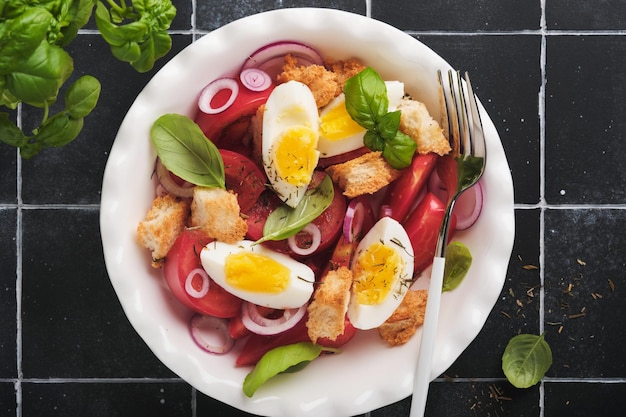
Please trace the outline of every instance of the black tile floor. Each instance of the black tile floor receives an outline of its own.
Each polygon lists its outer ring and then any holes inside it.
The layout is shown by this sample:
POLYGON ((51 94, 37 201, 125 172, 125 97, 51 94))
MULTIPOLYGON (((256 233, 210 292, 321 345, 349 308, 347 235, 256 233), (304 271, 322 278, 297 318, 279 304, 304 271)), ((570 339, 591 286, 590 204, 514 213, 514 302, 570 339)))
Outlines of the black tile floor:
MULTIPOLYGON (((501 135, 515 185, 516 238, 504 288, 482 332, 453 365, 431 385, 427 416, 554 417, 622 415, 626 384, 626 362, 623 354, 626 341, 626 191, 626 117, 626 69, 623 58, 626 51, 626 0, 574 2, 566 0, 426 0, 262 1, 174 0, 179 12, 171 29, 174 42, 173 55, 200 35, 246 15, 276 8, 314 6, 347 10, 388 22, 421 40, 458 68, 470 70, 476 90, 501 135), (543 382, 529 389, 515 389, 505 380, 500 367, 501 354, 509 339, 517 333, 545 333, 555 359, 543 382)), ((155 70, 142 75, 113 59, 91 22, 71 45, 77 75, 89 72, 102 82, 101 102, 78 140, 64 148, 49 150, 30 161, 22 160, 14 149, 0 144, 0 416, 31 417, 117 416, 184 417, 249 415, 200 394, 161 364, 131 328, 109 283, 103 259, 98 220, 102 173, 118 127, 134 98, 165 60, 159 61, 155 70)), ((408 416, 409 400, 368 412, 371 417, 408 416)), ((40 117, 26 111, 9 113, 26 127, 40 117)))

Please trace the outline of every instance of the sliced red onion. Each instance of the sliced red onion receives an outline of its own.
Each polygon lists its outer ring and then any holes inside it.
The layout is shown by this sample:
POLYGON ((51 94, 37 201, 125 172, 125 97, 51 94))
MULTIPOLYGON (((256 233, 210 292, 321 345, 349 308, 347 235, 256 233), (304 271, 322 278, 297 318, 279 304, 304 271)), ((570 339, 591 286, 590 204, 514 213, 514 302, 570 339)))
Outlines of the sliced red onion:
POLYGON ((253 53, 250 56, 245 62, 242 69, 253 68, 258 68, 262 69, 269 74, 272 78, 281 72, 284 64, 284 56, 290 54, 297 58, 299 66, 307 66, 312 64, 319 65, 324 65, 323 58, 317 50, 310 46, 300 42, 292 41, 279 41, 263 46, 253 53))
POLYGON ((198 99, 198 106, 201 111, 207 114, 218 114, 228 109, 235 101, 239 93, 239 85, 236 79, 229 78, 220 78, 213 81, 206 86, 201 92, 198 99), (230 90, 230 95, 227 101, 218 108, 214 108, 212 101, 221 90, 230 90))
POLYGON ((212 316, 196 314, 192 318, 190 324, 190 329, 192 337, 196 344, 203 349, 211 353, 218 354, 222 354, 226 353, 233 347, 235 340, 231 338, 228 332, 228 320, 212 316))
POLYGON ((436 196, 441 202, 446 202, 448 198, 448 191, 445 186, 443 182, 439 176, 436 169, 434 169, 431 174, 429 178, 428 185, 428 190, 436 196))
POLYGON ((185 290, 188 295, 194 298, 198 299, 204 297, 208 293, 210 285, 209 277, 205 270, 201 268, 196 268, 189 272, 186 278, 185 283, 185 290), (193 281, 196 276, 200 277, 202 281, 202 285, 198 291, 193 285, 193 281))
POLYGON ((271 87, 273 84, 271 77, 264 71, 260 69, 256 68, 249 68, 243 70, 240 74, 240 80, 243 86, 249 90, 257 92, 263 91, 271 87))
POLYGON ((390 205, 384 204, 382 205, 381 205, 379 213, 379 218, 388 217, 392 217, 392 209, 390 205))
POLYGON ((303 256, 312 254, 318 249, 321 243, 321 232, 319 228, 313 223, 308 223, 299 233, 308 233, 311 237, 311 245, 305 248, 298 245, 297 238, 297 234, 292 236, 288 238, 288 246, 295 254, 303 256))
POLYGON ((479 217, 482 210, 483 202, 483 191, 481 183, 480 181, 459 196, 455 204, 454 211, 457 219, 456 230, 465 230, 471 227, 479 217))
POLYGON ((161 163, 160 159, 157 159, 156 165, 156 169, 157 177, 161 186, 170 194, 178 197, 187 198, 193 197, 194 185, 190 183, 186 182, 180 185, 173 179, 169 170, 161 163))
POLYGON ((306 312, 307 306, 306 304, 298 308, 284 310, 283 315, 275 319, 264 317, 258 310, 256 305, 245 301, 242 306, 242 322, 247 329, 254 333, 261 335, 272 335, 284 332, 297 324, 302 318, 306 312))
POLYGON ((352 200, 348 206, 344 220, 343 225, 343 234, 345 239, 349 242, 353 242, 354 238, 360 234, 362 229, 364 217, 364 211, 365 209, 363 203, 359 201, 352 200))

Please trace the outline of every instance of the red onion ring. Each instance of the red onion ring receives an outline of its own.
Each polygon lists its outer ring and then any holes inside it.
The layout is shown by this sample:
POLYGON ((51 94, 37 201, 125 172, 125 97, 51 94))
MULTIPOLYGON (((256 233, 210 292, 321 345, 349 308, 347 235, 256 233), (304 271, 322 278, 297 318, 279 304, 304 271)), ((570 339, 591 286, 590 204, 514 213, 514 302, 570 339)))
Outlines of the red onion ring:
POLYGON ((458 198, 455 204, 454 213, 457 219, 456 230, 465 230, 471 227, 479 217, 482 210, 483 202, 483 191, 481 183, 480 181, 469 189, 463 192, 458 198))
POLYGON ((171 176, 170 171, 161 163, 160 159, 157 159, 156 166, 156 171, 157 177, 161 186, 170 194, 179 197, 185 198, 189 198, 193 197, 194 185, 190 183, 186 182, 182 185, 177 184, 171 176))
POLYGON ((296 238, 297 234, 292 236, 288 238, 287 242, 289 247, 295 254, 303 256, 312 254, 318 249, 321 243, 321 232, 319 228, 313 223, 308 223, 299 233, 304 232, 309 234, 312 240, 311 244, 308 248, 304 248, 299 246, 296 238))
POLYGON ((236 79, 228 78, 220 78, 213 81, 203 88, 198 99, 198 106, 201 111, 207 114, 218 114, 228 109, 235 101, 239 93, 239 85, 236 79), (212 101, 217 94, 223 90, 230 90, 231 93, 228 99, 222 106, 215 108, 212 105, 212 101))
POLYGON ((284 64, 284 56, 290 54, 298 60, 298 65, 303 66, 314 65, 324 65, 323 58, 317 50, 310 46, 300 42, 292 41, 279 41, 264 46, 253 52, 243 65, 242 69, 253 68, 261 68, 273 78, 281 72, 284 64))
POLYGON ((226 353, 233 347, 235 340, 230 337, 228 331, 228 320, 212 316, 196 314, 192 318, 190 322, 190 332, 195 343, 201 348, 208 352, 216 354, 222 354, 226 353))
POLYGON ((359 236, 363 227, 364 215, 365 208, 362 202, 356 199, 352 199, 347 208, 343 224, 343 235, 345 240, 350 243, 354 241, 355 236, 359 236))
POLYGON ((270 88, 273 84, 271 77, 264 71, 260 69, 256 68, 249 68, 243 70, 240 74, 240 81, 244 87, 251 91, 260 92, 270 88))
POLYGON ((379 213, 379 218, 388 217, 392 217, 392 210, 391 206, 387 204, 382 204, 384 205, 381 205, 379 213))
POLYGON ((189 272, 185 280, 185 290, 188 295, 194 298, 198 299, 204 297, 209 291, 210 284, 209 277, 205 270, 201 268, 196 268, 189 272), (192 283, 193 280, 196 275, 199 275, 202 280, 202 285, 199 291, 195 289, 192 283))
POLYGON ((245 327, 252 332, 261 335, 274 335, 285 331, 295 326, 302 318, 305 315, 307 308, 306 304, 298 308, 285 310, 281 317, 274 319, 267 318, 260 314, 256 305, 245 301, 242 306, 242 322, 245 327))

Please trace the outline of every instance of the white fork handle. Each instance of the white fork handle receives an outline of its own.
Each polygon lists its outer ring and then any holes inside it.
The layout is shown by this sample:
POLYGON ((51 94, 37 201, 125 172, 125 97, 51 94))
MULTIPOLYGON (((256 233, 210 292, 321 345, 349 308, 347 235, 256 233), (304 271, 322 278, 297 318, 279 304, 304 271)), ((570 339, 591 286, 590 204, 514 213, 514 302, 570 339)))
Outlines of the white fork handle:
POLYGON ((422 330, 422 336, 414 378, 413 393, 410 412, 410 417, 421 417, 424 415, 432 369, 432 359, 437 331, 445 262, 445 258, 441 257, 435 257, 433 262, 430 281, 424 322, 422 330))

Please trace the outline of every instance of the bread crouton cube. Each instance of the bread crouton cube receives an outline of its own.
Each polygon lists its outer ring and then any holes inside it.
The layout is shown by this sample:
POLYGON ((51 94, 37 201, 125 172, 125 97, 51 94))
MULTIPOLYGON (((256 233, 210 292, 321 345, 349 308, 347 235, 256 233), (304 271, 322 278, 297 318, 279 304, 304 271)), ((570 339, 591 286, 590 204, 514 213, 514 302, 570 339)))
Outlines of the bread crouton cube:
POLYGON ((328 338, 334 341, 339 336, 344 333, 345 327, 344 321, 350 298, 350 289, 352 285, 352 273, 347 267, 341 267, 336 270, 332 270, 327 273, 321 283, 317 288, 313 296, 313 300, 308 307, 308 320, 306 324, 308 330, 308 334, 313 343, 317 342, 318 338, 328 338))
POLYGON ((433 119, 424 104, 416 100, 402 99, 398 107, 401 112, 401 116, 399 129, 410 137, 416 142, 418 153, 423 154, 434 152, 441 156, 448 154, 451 150, 450 144, 438 122, 433 119))
POLYGON ((394 346, 400 345, 406 343, 415 333, 418 327, 422 325, 424 321, 424 317, 428 294, 427 290, 408 290, 402 302, 394 312, 378 329, 380 335, 389 345, 394 346))
POLYGON ((326 171, 337 185, 342 189, 345 196, 352 198, 366 194, 372 194, 381 189, 399 177, 402 172, 391 167, 384 159, 381 152, 370 152, 358 157, 350 160, 346 162, 328 167, 326 171))
POLYGON ((236 194, 220 188, 212 188, 195 186, 193 198, 191 205, 191 226, 198 227, 209 237, 227 243, 235 243, 243 239, 248 230, 247 223, 240 216, 240 208, 238 203, 236 194))
POLYGON ((159 268, 163 265, 166 256, 178 236, 181 234, 185 227, 189 213, 189 204, 188 200, 181 200, 167 194, 155 198, 144 220, 139 223, 137 227, 137 241, 144 247, 152 251, 152 267, 159 268))

